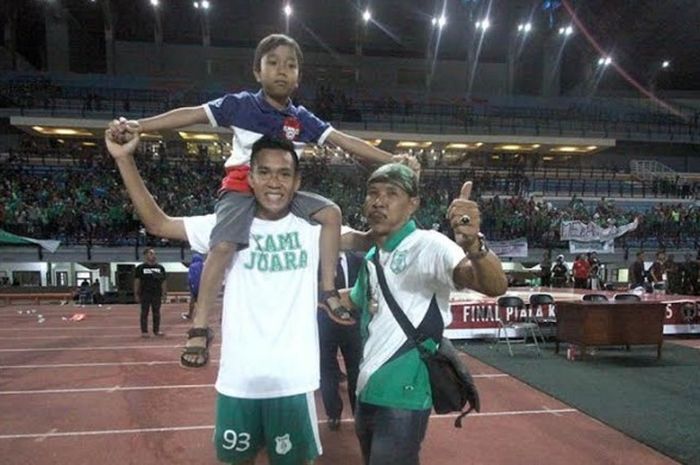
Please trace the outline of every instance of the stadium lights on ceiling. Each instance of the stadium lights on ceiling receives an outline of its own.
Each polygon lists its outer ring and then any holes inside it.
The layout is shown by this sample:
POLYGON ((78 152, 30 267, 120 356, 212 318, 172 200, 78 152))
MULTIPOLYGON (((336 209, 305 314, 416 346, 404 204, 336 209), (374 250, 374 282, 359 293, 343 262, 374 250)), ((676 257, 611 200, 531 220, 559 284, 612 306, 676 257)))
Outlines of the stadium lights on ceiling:
POLYGON ((476 22, 476 28, 485 31, 490 27, 490 21, 488 18, 484 18, 483 20, 476 22))
POLYGON ((598 60, 598 66, 601 66, 605 67, 609 66, 612 62, 612 60, 610 56, 606 56, 604 57, 600 57, 598 60))
POLYGON ((288 17, 292 15, 292 8, 290 4, 286 4, 283 9, 284 14, 288 17))
POLYGON ((525 23, 523 23, 519 24, 517 28, 518 32, 524 33, 525 34, 529 33, 532 29, 532 24, 529 22, 525 23))
POLYGON ((154 7, 158 7, 159 5, 159 0, 150 0, 150 4, 154 7))
POLYGON ((573 32, 573 27, 570 25, 569 25, 565 27, 560 27, 558 32, 560 33, 558 34, 566 37, 570 36, 573 32))
POLYGON ((369 22, 371 19, 371 13, 368 8, 363 12, 362 17, 365 23, 369 22))
POLYGON ((210 7, 210 2, 206 0, 202 0, 204 1, 198 2, 197 1, 193 3, 194 8, 199 9, 200 7, 205 10, 208 10, 210 7))
POLYGON ((443 13, 439 18, 437 17, 433 17, 431 21, 431 24, 435 27, 439 27, 437 28, 441 29, 446 25, 447 19, 446 17, 443 13))
POLYGON ((670 67, 670 61, 668 60, 664 60, 661 65, 661 68, 666 69, 670 67))

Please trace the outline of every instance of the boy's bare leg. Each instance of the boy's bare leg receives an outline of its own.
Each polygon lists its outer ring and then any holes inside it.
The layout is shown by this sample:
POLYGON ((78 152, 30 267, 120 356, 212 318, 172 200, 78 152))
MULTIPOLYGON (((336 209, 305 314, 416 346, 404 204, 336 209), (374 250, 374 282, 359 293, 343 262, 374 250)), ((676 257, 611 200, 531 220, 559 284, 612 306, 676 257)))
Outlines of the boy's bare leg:
MULTIPOLYGON (((209 326, 209 313, 214 306, 224 277, 224 273, 226 269, 230 264, 237 249, 237 245, 230 242, 220 242, 213 247, 207 257, 203 267, 198 298, 195 312, 193 316, 193 328, 204 328, 209 326)), ((186 347, 206 347, 206 338, 203 337, 189 338, 186 343, 186 347)), ((200 363, 203 361, 195 354, 184 355, 185 359, 193 363, 200 363)))
MULTIPOLYGON (((312 215, 312 219, 321 224, 320 245, 321 291, 331 291, 335 290, 335 277, 340 247, 340 230, 342 218, 341 211, 337 206, 333 205, 324 208, 312 215)), ((333 309, 341 305, 339 299, 335 297, 329 297, 328 302, 329 306, 333 309)))

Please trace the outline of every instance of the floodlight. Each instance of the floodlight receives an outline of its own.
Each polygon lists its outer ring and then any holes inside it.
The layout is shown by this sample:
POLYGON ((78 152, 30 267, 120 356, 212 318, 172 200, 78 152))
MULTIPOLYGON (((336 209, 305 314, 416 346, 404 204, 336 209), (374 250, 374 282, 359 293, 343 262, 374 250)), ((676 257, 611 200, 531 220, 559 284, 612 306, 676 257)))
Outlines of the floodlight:
POLYGON ((208 10, 210 6, 210 2, 207 0, 203 0, 201 3, 201 7, 206 10, 208 10))
POLYGON ((668 60, 664 60, 662 63, 661 67, 664 69, 669 68, 670 64, 670 61, 668 60))
POLYGON ((484 18, 483 20, 477 22, 476 24, 476 28, 485 31, 490 27, 490 21, 488 18, 484 18))
POLYGON ((159 0, 150 0, 150 4, 154 7, 157 7, 159 4, 159 0))
POLYGON ((518 32, 521 32, 526 34, 530 32, 532 28, 532 25, 529 21, 528 23, 523 23, 519 24, 517 28, 518 32))
POLYGON ((284 14, 288 17, 291 16, 292 12, 292 9, 290 5, 288 4, 284 6, 283 10, 284 14))
POLYGON ((570 24, 569 26, 559 28, 559 35, 568 36, 570 36, 573 32, 573 28, 570 24))
POLYGON ((369 22, 371 18, 371 13, 368 8, 363 12, 362 17, 365 23, 369 22))

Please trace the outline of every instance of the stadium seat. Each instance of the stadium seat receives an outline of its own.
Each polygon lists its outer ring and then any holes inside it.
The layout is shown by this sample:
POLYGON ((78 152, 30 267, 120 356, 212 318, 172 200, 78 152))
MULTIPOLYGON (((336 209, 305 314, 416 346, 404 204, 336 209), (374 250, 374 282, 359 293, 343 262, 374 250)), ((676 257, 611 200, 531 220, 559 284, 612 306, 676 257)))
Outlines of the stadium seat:
POLYGON ((582 297, 583 302, 584 301, 595 302, 606 302, 609 300, 607 296, 602 294, 587 294, 582 297))
POLYGON ((544 293, 539 293, 530 295, 529 300, 531 321, 537 324, 539 335, 541 340, 544 340, 544 333, 542 327, 549 328, 548 336, 552 336, 556 323, 556 319, 545 316, 542 310, 542 316, 537 316, 537 310, 540 310, 543 305, 554 306, 555 302, 552 295, 544 293))

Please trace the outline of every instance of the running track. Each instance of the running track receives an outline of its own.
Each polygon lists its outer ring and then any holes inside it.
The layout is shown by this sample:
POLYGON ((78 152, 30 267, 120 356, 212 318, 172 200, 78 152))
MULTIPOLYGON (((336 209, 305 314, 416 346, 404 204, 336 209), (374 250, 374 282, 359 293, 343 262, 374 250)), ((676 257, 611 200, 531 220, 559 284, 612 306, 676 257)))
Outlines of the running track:
MULTIPOLYGON (((29 305, 0 307, 0 461, 4 465, 104 465, 217 464, 212 446, 214 389, 219 346, 215 342, 212 352, 213 363, 203 370, 185 370, 177 363, 187 327, 178 319, 186 304, 163 305, 163 329, 168 335, 164 338, 141 339, 138 324, 138 308, 132 305, 77 308, 70 304, 65 306, 29 305), (78 323, 61 319, 83 312, 87 317, 78 323), (39 324, 38 313, 46 319, 39 324)), ((637 465, 672 464, 676 462, 554 399, 465 355, 482 396, 482 413, 469 415, 462 430, 453 428, 454 416, 432 416, 422 454, 423 465, 514 464, 560 465, 623 464, 637 465)), ((340 431, 332 433, 326 426, 322 403, 317 398, 324 455, 315 463, 322 465, 361 465, 361 461, 351 418, 346 411, 340 431)))

